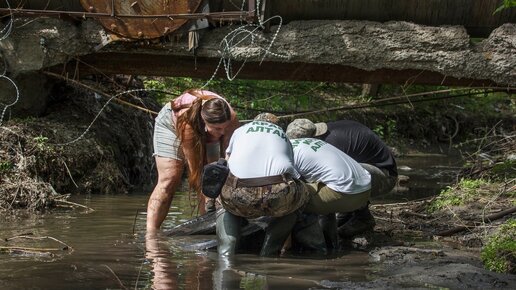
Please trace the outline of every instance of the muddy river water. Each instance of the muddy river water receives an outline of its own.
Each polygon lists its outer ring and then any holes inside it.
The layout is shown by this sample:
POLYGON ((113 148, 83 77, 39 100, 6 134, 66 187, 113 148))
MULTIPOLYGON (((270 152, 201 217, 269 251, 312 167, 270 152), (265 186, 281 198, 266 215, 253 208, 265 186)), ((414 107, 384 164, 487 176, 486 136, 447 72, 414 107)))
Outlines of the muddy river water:
MULTIPOLYGON (((21 246, 25 248, 49 248, 43 253, 24 251, 0 252, 0 289, 246 289, 290 289, 331 288, 333 282, 361 282, 374 280, 377 276, 375 265, 366 252, 351 250, 327 257, 296 256, 277 258, 261 258, 255 255, 239 255, 231 259, 220 258, 213 251, 188 251, 184 246, 193 243, 203 237, 157 238, 145 241, 145 209, 148 196, 143 191, 130 194, 111 196, 104 195, 76 196, 70 200, 93 209, 60 210, 34 216, 0 221, 0 246, 7 247, 21 246)), ((400 174, 411 177, 405 187, 374 202, 388 202, 414 199, 436 194, 453 180, 461 164, 460 158, 441 155, 402 157, 398 161, 400 174)), ((178 193, 163 227, 169 228, 191 218, 188 196, 178 193)))

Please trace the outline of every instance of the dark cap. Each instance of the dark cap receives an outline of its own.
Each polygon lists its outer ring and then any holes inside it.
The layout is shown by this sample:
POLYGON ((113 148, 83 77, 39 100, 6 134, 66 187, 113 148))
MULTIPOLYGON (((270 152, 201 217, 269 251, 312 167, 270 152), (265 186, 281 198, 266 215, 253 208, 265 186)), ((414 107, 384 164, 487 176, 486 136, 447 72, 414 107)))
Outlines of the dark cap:
POLYGON ((296 119, 290 123, 287 128, 286 133, 287 137, 291 139, 301 138, 314 137, 322 135, 327 132, 327 127, 326 123, 315 123, 315 124, 311 121, 307 119, 296 119))

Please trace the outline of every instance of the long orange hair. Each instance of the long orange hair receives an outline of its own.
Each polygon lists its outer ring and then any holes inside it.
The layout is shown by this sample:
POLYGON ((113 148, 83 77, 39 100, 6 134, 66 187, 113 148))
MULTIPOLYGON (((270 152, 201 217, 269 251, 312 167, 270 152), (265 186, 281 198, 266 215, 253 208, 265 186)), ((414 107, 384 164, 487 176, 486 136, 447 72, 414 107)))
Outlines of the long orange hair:
POLYGON ((216 124, 225 122, 231 119, 231 111, 229 105, 224 99, 216 97, 213 95, 204 95, 201 90, 189 90, 184 93, 189 93, 197 97, 191 104, 175 106, 172 101, 172 108, 176 113, 183 109, 188 108, 185 112, 181 114, 177 117, 176 126, 178 137, 181 143, 187 138, 191 138, 193 145, 192 151, 196 153, 192 155, 190 159, 189 174, 188 178, 190 187, 199 193, 201 190, 201 175, 203 167, 207 163, 206 156, 206 137, 205 123, 216 124))

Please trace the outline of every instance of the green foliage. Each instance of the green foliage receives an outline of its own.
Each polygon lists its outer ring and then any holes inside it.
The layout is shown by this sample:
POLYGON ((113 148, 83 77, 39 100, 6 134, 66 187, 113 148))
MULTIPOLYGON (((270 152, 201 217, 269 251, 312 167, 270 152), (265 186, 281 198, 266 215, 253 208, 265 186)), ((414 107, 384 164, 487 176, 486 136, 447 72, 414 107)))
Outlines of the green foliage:
MULTIPOLYGON (((178 95, 189 89, 198 88, 202 88, 216 92, 226 98, 236 110, 240 119, 251 119, 260 112, 270 112, 281 116, 289 113, 313 110, 342 105, 346 100, 341 97, 333 97, 329 98, 326 96, 339 94, 342 96, 350 88, 344 89, 342 84, 315 82, 300 82, 278 81, 262 80, 264 81, 248 80, 235 80, 231 81, 220 79, 215 79, 210 82, 208 86, 204 87, 206 80, 187 78, 158 78, 144 80, 145 87, 149 89, 154 89, 172 92, 173 96, 157 93, 157 101, 163 104, 178 95)), ((317 121, 317 117, 313 119, 317 121)))
POLYGON ((7 172, 13 169, 14 167, 14 165, 9 161, 1 161, 0 164, 0 172, 5 173, 3 172, 7 172))
POLYGON ((384 124, 380 124, 375 127, 372 129, 381 139, 388 140, 389 138, 393 138, 396 134, 396 121, 394 120, 389 120, 384 124))
POLYGON ((493 15, 503 10, 503 9, 507 9, 511 7, 516 7, 516 0, 503 0, 502 4, 493 12, 493 15))
MULTIPOLYGON (((145 89, 155 90, 160 91, 167 91, 167 87, 165 83, 157 79, 145 79, 144 82, 145 89)), ((168 99, 169 99, 167 94, 160 92, 155 92, 156 98, 158 102, 162 104, 166 103, 168 99)))
POLYGON ((487 184, 487 181, 480 179, 475 180, 467 179, 461 179, 459 183, 453 186, 449 186, 445 189, 429 204, 428 209, 429 212, 434 212, 440 210, 449 206, 457 206, 462 205, 467 202, 473 200, 475 196, 479 195, 479 190, 481 186, 487 184))
POLYGON ((497 179, 511 179, 516 178, 516 161, 514 160, 505 160, 504 162, 495 164, 491 170, 490 171, 490 175, 497 179))
POLYGON ((156 94, 157 99, 162 105, 189 89, 201 88, 217 92, 228 100, 237 113, 240 120, 249 120, 262 112, 268 112, 281 116, 280 125, 285 126, 293 118, 308 118, 315 122, 325 122, 343 119, 357 120, 372 128, 382 139, 396 143, 399 137, 409 138, 423 142, 442 142, 455 143, 469 137, 478 138, 477 124, 489 123, 502 117, 513 116, 516 109, 516 98, 503 92, 490 93, 474 95, 465 95, 472 90, 462 91, 451 91, 438 94, 437 97, 450 96, 450 98, 435 100, 428 96, 396 99, 399 104, 386 106, 390 101, 383 102, 381 107, 375 107, 375 102, 381 102, 382 99, 438 90, 447 90, 451 88, 444 86, 407 85, 404 86, 383 84, 379 87, 378 96, 373 99, 362 97, 362 86, 358 84, 351 84, 324 82, 305 82, 237 79, 232 81, 221 79, 213 79, 206 85, 207 80, 190 78, 166 78, 160 77, 143 80, 147 88, 164 90, 172 94, 156 94), (468 120, 468 116, 476 116, 475 123, 468 120), (364 109, 351 109, 353 105, 364 109), (295 117, 287 118, 294 113, 295 117), (407 103, 399 103, 400 99, 407 103))
POLYGON ((481 254, 481 258, 486 268, 492 271, 503 273, 516 273, 516 268, 514 264, 516 260, 516 219, 509 219, 506 223, 501 226, 496 233, 489 238, 487 243, 482 249, 481 254))
POLYGON ((37 148, 40 150, 44 150, 48 149, 49 146, 47 145, 48 139, 48 138, 41 135, 38 136, 33 138, 33 139, 36 143, 37 148))
POLYGON ((251 273, 246 273, 246 275, 241 279, 240 284, 240 289, 251 290, 256 290, 267 289, 267 281, 265 276, 253 274, 251 273))

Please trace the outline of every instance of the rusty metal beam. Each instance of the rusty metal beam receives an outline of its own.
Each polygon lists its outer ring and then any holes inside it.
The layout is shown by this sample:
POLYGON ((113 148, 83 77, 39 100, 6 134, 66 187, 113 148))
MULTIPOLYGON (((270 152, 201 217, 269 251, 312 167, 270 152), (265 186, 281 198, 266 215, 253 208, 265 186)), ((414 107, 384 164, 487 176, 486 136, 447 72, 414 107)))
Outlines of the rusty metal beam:
POLYGON ((207 18, 213 20, 222 20, 235 21, 243 19, 250 21, 254 20, 255 15, 254 11, 235 11, 221 12, 199 13, 162 14, 154 15, 139 15, 119 14, 113 15, 113 13, 80 12, 76 11, 48 10, 22 9, 18 9, 0 8, 0 15, 20 15, 26 17, 38 17, 42 16, 53 17, 60 17, 64 15, 73 17, 88 18, 118 18, 155 19, 153 18, 162 19, 169 19, 173 18, 180 19, 198 19, 207 18))
MULTIPOLYGON (((354 83, 376 83, 421 84, 459 86, 496 86, 494 82, 489 80, 448 77, 438 73, 420 70, 408 69, 403 70, 383 69, 368 71, 344 65, 340 65, 305 63, 289 63, 268 61, 261 64, 257 62, 246 62, 244 67, 237 77, 241 79, 270 80, 305 81, 320 81, 354 83)), ((112 52, 114 53, 99 53, 81 57, 79 61, 74 60, 63 66, 53 67, 49 70, 58 73, 67 73, 69 77, 80 75, 97 74, 118 74, 179 77, 191 77, 207 79, 212 76, 220 59, 198 57, 195 64, 194 57, 177 56, 169 55, 135 54, 112 52)), ((226 78, 225 72, 221 69, 215 77, 226 78)), ((242 63, 231 62, 236 71, 242 63)))

